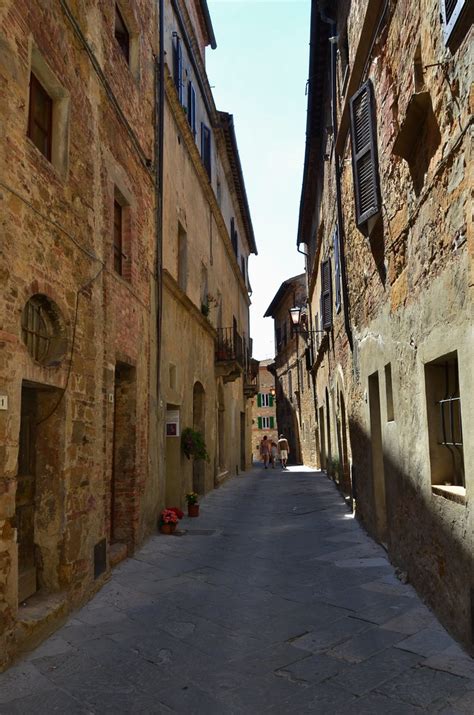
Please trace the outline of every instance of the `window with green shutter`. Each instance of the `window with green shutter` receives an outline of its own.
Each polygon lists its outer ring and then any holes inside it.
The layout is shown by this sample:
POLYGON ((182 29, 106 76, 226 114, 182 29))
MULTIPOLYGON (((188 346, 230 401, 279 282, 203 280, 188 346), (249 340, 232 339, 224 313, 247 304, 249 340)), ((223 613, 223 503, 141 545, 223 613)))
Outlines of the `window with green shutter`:
POLYGON ((329 259, 321 263, 321 312, 322 326, 324 330, 330 330, 332 326, 332 302, 331 279, 331 268, 330 261, 329 259))
POLYGON ((262 406, 262 397, 261 393, 258 393, 257 398, 257 406, 260 407, 262 406))
POLYGON ((258 428, 258 429, 262 429, 262 419, 263 418, 259 417, 257 418, 258 428))
POLYGON ((270 416, 270 429, 274 429, 274 417, 272 416, 270 416))
POLYGON ((272 394, 270 392, 269 399, 269 407, 273 407, 274 402, 274 398, 272 394))

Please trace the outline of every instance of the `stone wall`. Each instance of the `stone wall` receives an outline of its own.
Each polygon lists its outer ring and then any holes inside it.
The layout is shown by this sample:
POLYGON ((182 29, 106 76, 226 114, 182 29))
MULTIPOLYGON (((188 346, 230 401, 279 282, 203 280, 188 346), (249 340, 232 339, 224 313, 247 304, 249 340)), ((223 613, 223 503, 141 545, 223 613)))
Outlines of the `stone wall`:
MULTIPOLYGON (((344 87, 338 57, 338 130, 334 141, 328 136, 323 151, 340 156, 343 221, 342 232, 347 264, 350 335, 333 301, 333 326, 316 352, 313 370, 316 377, 318 408, 318 448, 322 464, 327 461, 336 479, 342 479, 355 501, 357 515, 373 535, 387 545, 392 559, 401 567, 441 619, 467 647, 473 648, 472 594, 474 514, 471 506, 473 453, 467 435, 473 431, 472 390, 472 228, 469 217, 469 129, 472 119, 472 71, 468 64, 473 28, 462 22, 455 42, 445 45, 438 1, 428 0, 420 5, 369 3, 350 6, 348 17, 346 3, 338 3, 338 35, 343 37, 347 23, 350 64, 344 87), (349 96, 368 78, 373 82, 381 200, 379 213, 364 235, 356 226, 351 144, 348 135, 349 96), (439 409, 433 396, 438 388, 438 398, 459 395, 464 446, 450 447, 456 464, 450 473, 447 466, 449 447, 439 447, 439 409), (344 468, 336 470, 333 455, 344 468), (432 385, 446 380, 444 389, 432 385)), ((314 168, 323 188, 312 220, 314 265, 308 266, 312 315, 319 314, 321 284, 320 263, 325 257, 335 261, 332 237, 336 221, 334 166, 322 161, 314 168)), ((318 106, 324 127, 331 123, 329 89, 321 93, 318 106)), ((324 68, 330 88, 329 59, 324 68)))

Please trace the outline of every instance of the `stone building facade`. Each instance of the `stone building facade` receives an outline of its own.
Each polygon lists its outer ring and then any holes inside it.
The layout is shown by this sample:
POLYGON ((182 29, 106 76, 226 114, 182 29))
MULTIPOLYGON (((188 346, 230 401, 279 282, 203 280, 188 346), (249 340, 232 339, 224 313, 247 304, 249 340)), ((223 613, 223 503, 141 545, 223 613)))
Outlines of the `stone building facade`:
POLYGON ((0 11, 0 83, 4 100, 0 105, 0 212, 2 220, 0 319, 0 666, 24 640, 38 638, 71 608, 100 586, 111 564, 128 553, 155 527, 160 495, 158 472, 150 472, 150 425, 156 418, 149 399, 153 361, 151 298, 155 291, 154 270, 155 205, 153 108, 154 102, 155 5, 141 2, 91 2, 77 15, 68 2, 35 3, 5 1, 0 11))
POLYGON ((252 456, 254 462, 260 462, 260 454, 259 447, 264 435, 271 441, 277 441, 278 437, 278 433, 276 411, 276 401, 275 380, 273 375, 268 368, 274 362, 270 359, 259 361, 258 376, 258 392, 252 399, 251 405, 252 411, 252 456))
POLYGON ((315 442, 319 465, 328 467, 355 500, 357 514, 369 532, 386 545, 393 561, 408 572, 408 577, 445 624, 472 651, 474 644, 474 573, 473 446, 468 437, 474 433, 473 388, 472 274, 473 240, 469 206, 469 135, 472 124, 472 3, 431 0, 412 4, 377 1, 328 3, 312 1, 307 138, 298 238, 299 248, 307 253, 308 297, 307 322, 326 331, 316 343, 311 369, 316 381, 318 427, 315 442))
POLYGON ((252 361, 248 314, 249 302, 248 255, 256 250, 231 114, 215 109, 204 67, 205 45, 215 45, 206 0, 147 2, 136 0, 37 3, 5 0, 0 9, 0 211, 2 230, 0 261, 0 669, 22 648, 31 646, 102 585, 113 565, 130 554, 156 527, 159 511, 167 504, 181 504, 192 487, 202 493, 251 463, 251 398, 257 389, 256 362, 252 361), (172 431, 182 425, 202 430, 205 436, 211 462, 194 466, 170 447, 172 431), (181 77, 176 81, 176 38, 180 37, 181 77), (163 67, 165 101, 160 103, 160 74, 163 67), (162 50, 166 65, 158 63, 162 50))
POLYGON ((229 476, 237 474, 251 465, 251 398, 256 388, 255 360, 252 362, 249 322, 250 288, 248 269, 249 254, 257 252, 238 151, 232 115, 216 110, 205 67, 205 48, 216 44, 206 2, 177 0, 166 5, 164 41, 166 55, 165 78, 165 144, 164 167, 163 344, 161 371, 162 399, 168 416, 166 422, 175 419, 180 428, 167 431, 165 453, 166 500, 168 504, 182 504, 185 493, 193 490, 203 494, 229 476), (188 461, 181 450, 179 433, 189 427, 203 433, 210 461, 188 461))

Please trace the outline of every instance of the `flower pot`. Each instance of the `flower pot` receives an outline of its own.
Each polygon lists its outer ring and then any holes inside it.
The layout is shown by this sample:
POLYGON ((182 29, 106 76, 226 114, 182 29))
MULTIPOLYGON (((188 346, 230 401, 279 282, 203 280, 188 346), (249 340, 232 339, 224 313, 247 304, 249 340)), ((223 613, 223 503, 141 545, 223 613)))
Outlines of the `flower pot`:
POLYGON ((160 524, 160 532, 164 534, 169 535, 173 534, 176 528, 176 524, 174 523, 168 523, 164 524, 160 524))
POLYGON ((198 517, 199 515, 199 507, 200 505, 196 503, 192 504, 188 504, 188 516, 191 517, 198 517))

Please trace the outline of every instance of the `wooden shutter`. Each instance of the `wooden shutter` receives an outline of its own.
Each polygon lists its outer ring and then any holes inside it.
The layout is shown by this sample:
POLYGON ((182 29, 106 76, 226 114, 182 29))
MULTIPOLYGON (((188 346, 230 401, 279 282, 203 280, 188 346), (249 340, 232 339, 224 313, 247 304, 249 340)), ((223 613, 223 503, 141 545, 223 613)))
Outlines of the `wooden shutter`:
POLYGON ((274 417, 272 416, 270 416, 270 429, 274 429, 274 417))
POLYGON ((352 161, 354 182, 356 217, 356 223, 359 228, 364 227, 369 218, 376 215, 380 210, 381 206, 376 135, 373 85, 368 79, 350 99, 351 136, 352 148, 352 161))
MULTIPOLYGON (((449 44, 455 29, 460 23, 463 17, 466 21, 461 23, 467 30, 472 23, 474 10, 472 1, 466 0, 441 0, 441 12, 443 21, 444 43, 449 44)), ((457 31, 455 34, 460 35, 457 31)))
POLYGON ((258 393, 257 398, 257 406, 260 407, 262 406, 262 397, 261 393, 258 393))
POLYGON ((321 263, 321 304, 322 326, 324 330, 330 330, 332 326, 332 302, 331 279, 331 265, 329 259, 321 263))
POLYGON ((201 123, 201 157, 205 168, 211 181, 212 177, 211 172, 211 136, 210 129, 203 123, 201 123))
POLYGON ((52 144, 52 125, 53 101, 35 75, 31 73, 30 78, 30 97, 28 127, 28 136, 43 155, 51 162, 52 144))
POLYGON ((259 417, 257 418, 258 428, 258 429, 262 429, 262 419, 263 418, 259 417))
POLYGON ((183 102, 183 94, 182 90, 183 86, 183 68, 182 47, 180 38, 177 35, 174 48, 174 80, 175 84, 178 94, 179 100, 182 105, 183 102))
POLYGON ((311 371, 313 363, 313 359, 312 352, 313 354, 312 347, 310 346, 306 348, 305 353, 306 371, 311 371))
POLYGON ((269 397, 269 407, 273 407, 274 401, 273 395, 270 392, 269 397))
POLYGON ((195 138, 196 134, 196 95, 194 87, 191 80, 188 85, 188 98, 187 102, 188 106, 187 109, 188 117, 188 121, 192 131, 195 138))
POLYGON ((341 306, 341 296, 340 273, 340 266, 339 243, 339 233, 337 225, 333 235, 333 246, 335 266, 335 302, 336 312, 339 313, 341 306))

